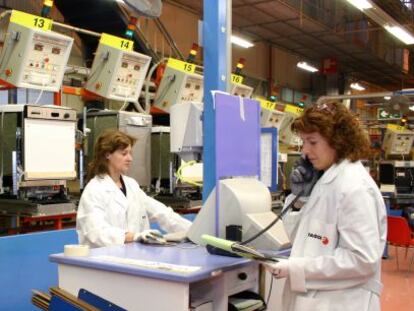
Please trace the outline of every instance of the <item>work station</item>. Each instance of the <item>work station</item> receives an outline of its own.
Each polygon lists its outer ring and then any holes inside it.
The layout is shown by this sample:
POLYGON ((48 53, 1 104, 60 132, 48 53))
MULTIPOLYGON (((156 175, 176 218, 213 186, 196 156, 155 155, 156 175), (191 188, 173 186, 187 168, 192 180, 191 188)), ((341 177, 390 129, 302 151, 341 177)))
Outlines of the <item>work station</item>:
POLYGON ((0 274, 5 287, 0 294, 0 310, 189 310, 193 311, 258 310, 292 311, 411 310, 414 306, 411 293, 414 283, 414 68, 411 63, 414 42, 413 1, 401 0, 384 1, 177 0, 39 0, 23 1, 6 0, 0 7, 0 274))

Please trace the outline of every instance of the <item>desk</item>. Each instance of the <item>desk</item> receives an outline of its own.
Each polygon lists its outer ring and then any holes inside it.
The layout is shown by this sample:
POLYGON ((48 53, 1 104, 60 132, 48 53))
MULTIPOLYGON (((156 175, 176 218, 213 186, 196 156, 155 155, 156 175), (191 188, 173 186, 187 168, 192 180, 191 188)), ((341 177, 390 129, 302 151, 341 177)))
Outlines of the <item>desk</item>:
POLYGON ((79 289, 84 288, 128 310, 188 311, 190 305, 195 306, 210 302, 210 308, 203 310, 226 311, 228 296, 249 289, 258 291, 258 264, 247 259, 209 255, 204 247, 187 244, 171 247, 152 246, 135 243, 125 245, 93 249, 88 257, 66 257, 62 254, 50 255, 49 260, 58 263, 59 286, 77 296, 79 289), (99 260, 95 256, 112 256, 120 258, 146 260, 186 266, 201 266, 199 270, 186 274, 163 270, 147 269, 142 267, 99 260))

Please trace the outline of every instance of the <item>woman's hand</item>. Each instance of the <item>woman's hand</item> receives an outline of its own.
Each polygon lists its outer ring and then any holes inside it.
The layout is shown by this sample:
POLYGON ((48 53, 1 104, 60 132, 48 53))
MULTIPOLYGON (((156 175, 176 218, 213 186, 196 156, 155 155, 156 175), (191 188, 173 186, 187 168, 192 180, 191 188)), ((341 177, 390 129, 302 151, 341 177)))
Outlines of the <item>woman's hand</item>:
POLYGON ((125 238, 124 243, 129 243, 134 242, 134 233, 132 232, 125 232, 125 238))
POLYGON ((312 165, 308 160, 302 157, 297 161, 295 162, 290 178, 291 188, 291 192, 295 195, 301 194, 302 197, 309 197, 315 184, 319 178, 319 173, 312 165))
POLYGON ((267 270, 275 277, 279 279, 282 278, 286 278, 289 274, 288 264, 288 260, 284 259, 282 259, 278 262, 274 263, 268 262, 264 262, 262 263, 266 270, 267 270))

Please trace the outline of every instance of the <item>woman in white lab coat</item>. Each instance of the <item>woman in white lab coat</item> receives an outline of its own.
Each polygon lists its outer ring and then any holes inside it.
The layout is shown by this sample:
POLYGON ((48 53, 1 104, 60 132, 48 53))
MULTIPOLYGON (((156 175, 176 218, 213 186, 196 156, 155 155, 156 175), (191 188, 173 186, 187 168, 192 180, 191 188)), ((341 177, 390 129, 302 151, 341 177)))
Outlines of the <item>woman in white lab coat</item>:
POLYGON ((380 280, 381 260, 386 240, 386 210, 380 191, 375 183, 359 160, 368 156, 369 150, 369 139, 360 127, 359 122, 346 107, 338 102, 309 107, 292 125, 292 130, 299 134, 303 141, 303 157, 292 172, 291 179, 292 194, 286 200, 287 205, 302 191, 301 198, 295 204, 294 209, 285 216, 284 222, 293 244, 290 259, 266 266, 276 278, 286 278, 282 299, 283 311, 375 311, 380 310, 380 296, 382 285, 380 280))
POLYGON ((155 230, 150 230, 149 221, 157 221, 162 229, 170 232, 185 231, 190 227, 191 223, 160 202, 146 195, 140 188, 137 182, 133 179, 124 175, 128 170, 132 161, 131 148, 135 142, 134 138, 122 132, 110 130, 103 133, 98 139, 95 146, 94 158, 89 167, 88 177, 89 181, 82 194, 77 213, 77 231, 80 244, 86 244, 92 247, 98 247, 122 244, 135 241, 147 241, 152 238, 156 239, 158 234, 155 230))

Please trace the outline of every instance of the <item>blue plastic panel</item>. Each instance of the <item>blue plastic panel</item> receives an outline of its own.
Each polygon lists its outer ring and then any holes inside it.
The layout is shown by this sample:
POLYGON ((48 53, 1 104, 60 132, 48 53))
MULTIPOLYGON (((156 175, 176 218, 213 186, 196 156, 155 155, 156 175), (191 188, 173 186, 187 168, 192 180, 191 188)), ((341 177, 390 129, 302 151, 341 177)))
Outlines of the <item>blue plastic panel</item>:
POLYGON ((79 291, 78 298, 86 302, 102 311, 127 311, 127 310, 120 307, 107 300, 104 299, 96 295, 91 292, 84 289, 80 289, 79 291))
POLYGON ((40 310, 31 304, 31 290, 36 289, 47 292, 50 286, 54 286, 58 285, 57 268, 55 264, 49 262, 48 256, 53 253, 57 253, 62 252, 65 244, 78 244, 77 235, 74 229, 65 230, 28 234, 3 237, 0 237, 0 276, 2 287, 0 294, 0 309, 5 311, 14 310, 24 311, 29 310, 40 310))
POLYGON ((215 93, 216 123, 216 175, 218 180, 223 177, 242 176, 260 176, 260 105, 258 101, 220 93, 215 93))

